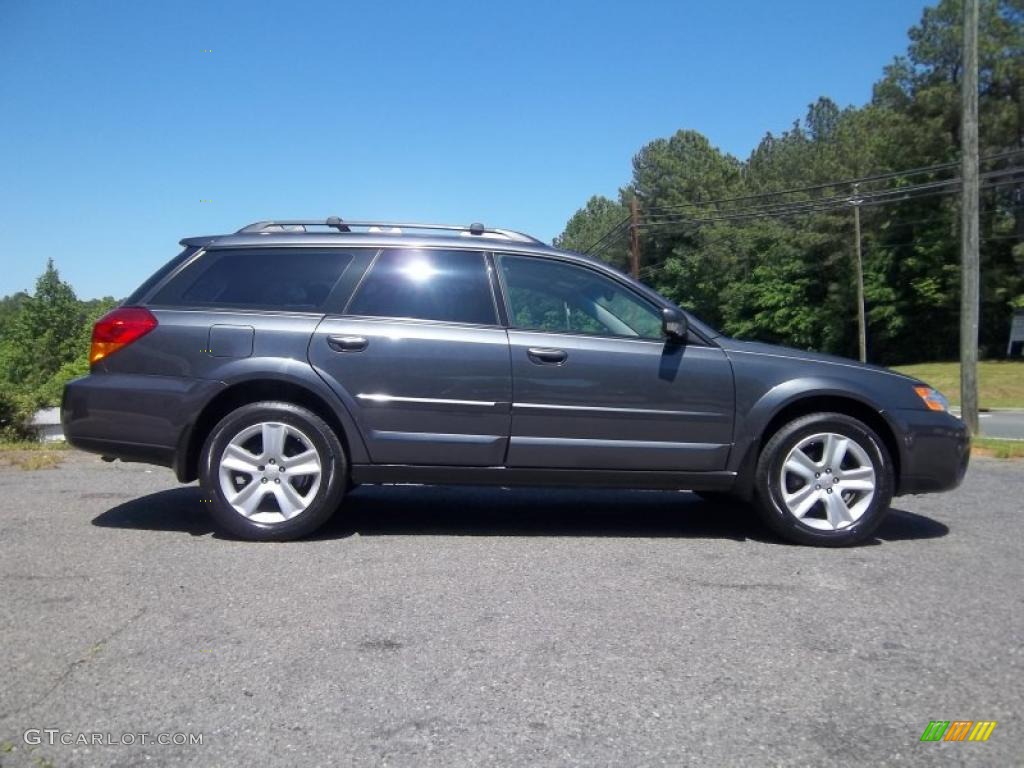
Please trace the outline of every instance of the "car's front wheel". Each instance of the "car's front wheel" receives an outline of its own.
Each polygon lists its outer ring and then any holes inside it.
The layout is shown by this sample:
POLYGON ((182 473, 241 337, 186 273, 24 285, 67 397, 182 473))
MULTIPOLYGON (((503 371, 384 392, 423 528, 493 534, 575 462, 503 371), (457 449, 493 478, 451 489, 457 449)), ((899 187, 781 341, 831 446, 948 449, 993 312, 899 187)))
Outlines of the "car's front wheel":
POLYGON ((785 538, 798 543, 822 546, 844 546, 863 542, 875 532, 888 511, 894 488, 894 471, 884 443, 870 427, 857 419, 838 413, 818 413, 799 418, 785 425, 769 439, 759 458, 755 478, 757 505, 761 516, 770 527, 785 538))
POLYGON ((201 458, 200 479, 212 502, 212 511, 219 524, 233 535, 252 540, 289 540, 309 534, 327 521, 337 508, 345 492, 346 458, 341 444, 331 427, 311 411, 291 403, 277 402, 258 402, 241 407, 224 417, 213 429, 206 441, 201 458))

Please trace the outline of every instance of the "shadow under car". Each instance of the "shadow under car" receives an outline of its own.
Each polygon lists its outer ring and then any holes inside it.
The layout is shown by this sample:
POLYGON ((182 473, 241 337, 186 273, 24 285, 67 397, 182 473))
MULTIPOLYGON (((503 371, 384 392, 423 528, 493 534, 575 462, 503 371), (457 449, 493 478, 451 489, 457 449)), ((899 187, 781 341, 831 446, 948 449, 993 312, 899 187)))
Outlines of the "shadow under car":
MULTIPOLYGON (((394 486, 362 486, 347 494, 340 510, 312 539, 336 539, 358 534, 362 536, 400 535, 700 538, 778 542, 760 522, 751 508, 739 502, 708 502, 689 492, 575 489, 414 486, 394 486)), ((157 492, 122 503, 98 515, 92 522, 99 527, 160 531, 177 531, 197 536, 219 534, 206 507, 205 496, 197 486, 189 486, 157 492)), ((936 538, 947 535, 949 527, 928 517, 893 508, 869 543, 936 538)))

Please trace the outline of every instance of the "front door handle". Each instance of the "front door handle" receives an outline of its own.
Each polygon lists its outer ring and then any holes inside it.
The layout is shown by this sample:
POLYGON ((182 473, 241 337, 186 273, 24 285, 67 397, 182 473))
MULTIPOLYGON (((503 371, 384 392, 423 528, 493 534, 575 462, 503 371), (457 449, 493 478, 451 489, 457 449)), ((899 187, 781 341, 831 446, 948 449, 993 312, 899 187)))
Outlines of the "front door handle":
POLYGON ((550 364, 559 365, 564 362, 568 356, 566 351, 561 349, 545 348, 529 348, 527 352, 529 358, 536 364, 550 364))
POLYGON ((333 350, 339 352, 356 352, 364 350, 368 345, 367 338, 360 336, 336 335, 331 335, 327 337, 327 344, 333 350))

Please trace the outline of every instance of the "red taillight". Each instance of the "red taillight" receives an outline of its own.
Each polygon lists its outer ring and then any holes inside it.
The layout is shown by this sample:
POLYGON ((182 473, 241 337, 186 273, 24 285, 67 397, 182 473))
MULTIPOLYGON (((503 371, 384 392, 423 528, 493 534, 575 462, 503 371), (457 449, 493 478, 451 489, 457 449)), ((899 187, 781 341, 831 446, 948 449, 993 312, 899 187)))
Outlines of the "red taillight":
POLYGON ((157 327, 158 322, 155 316, 146 309, 138 307, 120 307, 111 311, 99 319, 94 326, 89 360, 92 365, 121 348, 137 340, 157 327))

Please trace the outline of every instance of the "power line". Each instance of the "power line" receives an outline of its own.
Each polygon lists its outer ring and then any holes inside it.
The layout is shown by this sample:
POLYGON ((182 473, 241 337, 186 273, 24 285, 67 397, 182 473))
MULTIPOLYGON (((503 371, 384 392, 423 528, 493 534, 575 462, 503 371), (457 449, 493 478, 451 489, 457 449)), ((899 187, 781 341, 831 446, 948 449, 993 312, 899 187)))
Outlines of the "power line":
MULTIPOLYGON (((756 206, 748 210, 698 218, 677 216, 663 216, 641 222, 641 228, 651 229, 680 224, 684 225, 730 221, 739 221, 759 218, 787 216, 823 212, 847 208, 852 202, 850 196, 844 195, 816 200, 756 206)), ((959 192, 961 180, 956 177, 950 179, 920 183, 915 185, 861 194, 859 205, 872 206, 959 192)), ((986 172, 979 175, 984 190, 1024 182, 1024 166, 986 172)))
POLYGON ((591 253, 596 248, 610 238, 619 228, 627 227, 627 229, 632 217, 628 216, 627 217, 614 226, 598 240, 583 250, 582 253, 591 253))
MULTIPOLYGON (((821 184, 734 197, 648 207, 647 212, 654 213, 664 210, 673 210, 713 206, 726 203, 768 198, 849 186, 856 184, 864 184, 906 176, 915 176, 935 171, 954 169, 960 166, 960 160, 945 163, 896 171, 856 178, 834 181, 821 184)), ((1024 154, 1024 149, 1019 148, 981 157, 981 162, 989 162, 1024 154)))
MULTIPOLYGON (((614 246, 624 246, 625 242, 608 241, 607 243, 587 254, 594 257, 601 257, 609 252, 614 246)), ((618 234, 626 234, 626 232, 621 232, 618 234)))
MULTIPOLYGON (((736 222, 762 218, 786 218, 848 209, 853 201, 850 195, 835 195, 811 200, 766 202, 733 212, 699 217, 689 217, 664 213, 650 215, 636 226, 646 231, 672 231, 684 226, 721 222, 736 222)), ((954 194, 960 191, 962 181, 958 176, 915 184, 859 193, 857 205, 865 207, 893 204, 954 194)), ((681 205, 677 208, 703 208, 720 203, 748 200, 762 200, 787 194, 839 187, 861 182, 852 179, 777 192, 681 205)), ((1014 166, 979 174, 982 191, 1021 183, 1024 179, 1024 167, 1014 166)), ((598 256, 616 244, 615 239, 631 230, 631 217, 627 216, 582 252, 598 256)), ((957 163, 945 163, 936 165, 864 177, 864 181, 878 181, 956 167, 957 163)), ((1024 148, 986 156, 985 162, 1012 157, 1024 153, 1024 148)))
MULTIPOLYGON (((907 199, 913 199, 944 196, 959 194, 961 190, 959 184, 954 184, 932 193, 913 197, 902 198, 894 200, 881 200, 864 203, 866 205, 881 205, 902 202, 907 199)), ((997 180, 990 183, 983 183, 978 190, 982 191, 1000 188, 1007 186, 1018 185, 1024 183, 1024 177, 1019 178, 1012 178, 1000 181, 997 180)), ((987 178, 986 174, 980 174, 979 178, 983 180, 987 178)), ((1018 173, 1023 169, 1012 169, 1018 173)))
MULTIPOLYGON (((708 215, 702 218, 685 217, 671 214, 656 214, 647 218, 646 222, 653 225, 683 221, 697 221, 726 220, 734 218, 748 218, 753 216, 770 215, 778 211, 810 212, 849 205, 851 196, 846 194, 813 200, 799 201, 784 201, 753 206, 730 213, 722 213, 715 215, 708 215)), ((877 193, 866 193, 858 197, 866 199, 877 193)), ((917 189, 918 185, 912 187, 898 188, 902 191, 917 189)))
POLYGON ((659 217, 646 219, 641 226, 655 227, 660 225, 687 222, 697 222, 735 220, 765 216, 770 216, 780 212, 787 213, 797 213, 821 211, 848 205, 849 196, 843 196, 813 201, 807 201, 757 206, 732 213, 724 213, 717 215, 707 215, 701 218, 663 215, 659 217))

